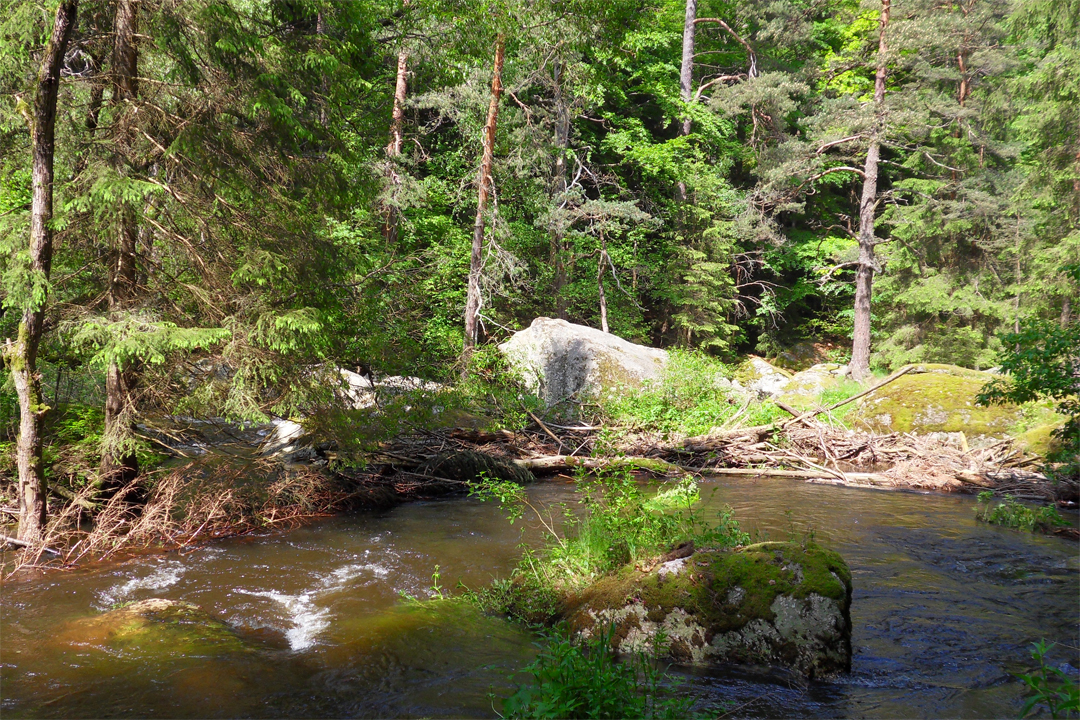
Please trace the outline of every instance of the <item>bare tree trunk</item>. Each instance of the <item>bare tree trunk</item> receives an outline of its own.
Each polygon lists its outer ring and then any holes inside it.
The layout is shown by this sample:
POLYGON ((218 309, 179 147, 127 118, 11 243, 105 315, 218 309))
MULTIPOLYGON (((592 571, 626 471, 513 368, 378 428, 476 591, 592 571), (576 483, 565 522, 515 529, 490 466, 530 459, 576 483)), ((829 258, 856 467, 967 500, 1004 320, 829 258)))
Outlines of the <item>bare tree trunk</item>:
POLYGON ((1018 212, 1014 245, 1014 252, 1016 260, 1015 265, 1015 273, 1016 291, 1014 301, 1014 332, 1018 334, 1020 329, 1021 286, 1022 280, 1021 244, 1020 239, 1020 218, 1018 212))
POLYGON ((386 209, 386 218, 384 226, 384 235, 388 249, 395 247, 398 236, 399 215, 396 200, 402 181, 394 165, 395 159, 401 155, 403 148, 404 114, 404 105, 407 95, 408 53, 403 50, 398 53, 395 90, 390 131, 390 141, 385 150, 389 159, 387 170, 387 177, 391 186, 391 200, 386 209))
POLYGON ((493 188, 492 168, 499 104, 502 91, 502 73, 505 45, 505 37, 500 33, 496 40, 490 102, 484 134, 483 151, 478 180, 478 203, 471 250, 465 321, 464 355, 468 356, 477 343, 478 316, 481 303, 480 282, 484 236, 485 216, 489 197, 493 188))
MULTIPOLYGON (((562 64, 556 61, 553 68, 555 113, 555 132, 554 141, 556 153, 554 175, 553 203, 565 203, 568 186, 568 157, 570 126, 570 109, 563 89, 562 64)), ((553 289, 557 318, 568 319, 568 306, 565 290, 568 278, 565 257, 565 220, 556 208, 553 212, 553 217, 550 233, 550 255, 554 271, 553 282, 553 289)))
POLYGON ((32 198, 29 243, 29 253, 35 299, 23 309, 16 341, 6 343, 4 355, 11 372, 19 403, 20 425, 17 446, 19 521, 18 539, 25 542, 40 542, 46 518, 46 490, 42 452, 41 425, 48 408, 42 395, 41 378, 37 371, 36 362, 44 325, 48 285, 53 253, 53 193, 56 108, 60 76, 64 58, 77 16, 77 0, 63 0, 57 9, 51 36, 42 57, 31 120, 32 164, 32 198))
MULTIPOLYGON (((684 103, 690 103, 693 97, 692 92, 695 43, 695 28, 697 0, 686 0, 682 49, 682 58, 680 74, 680 96, 684 103)), ((680 136, 688 136, 692 129, 692 121, 688 114, 682 121, 679 131, 680 136)), ((676 192, 676 199, 680 202, 687 202, 687 191, 685 183, 680 180, 677 185, 676 192)))
POLYGON ((603 277, 607 261, 606 244, 601 230, 601 248, 599 252, 599 256, 597 277, 600 309, 601 317, 601 330, 606 333, 609 331, 607 305, 603 281, 603 277))
MULTIPOLYGON (((138 476, 138 463, 134 448, 133 424, 134 394, 137 384, 137 373, 130 363, 111 360, 106 377, 105 423, 102 444, 102 455, 99 467, 99 486, 106 490, 117 489, 138 476)), ((136 212, 130 203, 123 203, 120 208, 116 251, 110 256, 108 299, 110 317, 115 321, 131 306, 137 292, 138 272, 136 260, 139 230, 136 212)), ((138 52, 136 42, 138 19, 138 0, 118 0, 114 22, 115 40, 113 55, 114 102, 118 104, 135 101, 138 91, 138 52)), ((131 111, 121 111, 120 132, 124 133, 127 124, 136 122, 131 111)))
POLYGON ((871 303, 873 278, 876 270, 874 225, 878 195, 877 191, 880 155, 880 142, 884 127, 884 101, 886 72, 886 31, 889 21, 891 0, 883 0, 879 23, 879 48, 874 97, 877 117, 873 136, 868 147, 864 169, 864 180, 860 208, 859 255, 855 294, 853 348, 848 373, 854 380, 861 381, 869 375, 869 363, 871 332, 871 303))

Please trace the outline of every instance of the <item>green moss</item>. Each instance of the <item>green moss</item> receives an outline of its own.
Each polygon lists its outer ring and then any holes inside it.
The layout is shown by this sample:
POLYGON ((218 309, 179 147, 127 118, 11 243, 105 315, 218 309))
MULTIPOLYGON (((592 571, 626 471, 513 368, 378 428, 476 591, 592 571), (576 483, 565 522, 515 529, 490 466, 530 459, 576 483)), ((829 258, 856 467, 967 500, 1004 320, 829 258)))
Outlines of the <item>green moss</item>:
MULTIPOLYGON (((745 386, 761 378, 761 374, 752 361, 752 358, 749 358, 737 366, 734 372, 734 378, 745 386)), ((789 378, 794 377, 791 372, 780 367, 772 366, 775 371, 789 378)), ((763 360, 761 362, 769 362, 763 360)))
POLYGON ((1052 433, 1063 425, 1062 421, 1042 425, 1017 435, 1016 439, 1019 445, 1027 452, 1040 455, 1045 457, 1056 447, 1057 443, 1052 433))
POLYGON ((63 643, 115 649, 144 656, 173 656, 216 655, 249 651, 249 649, 227 624, 212 617, 194 604, 155 599, 135 603, 89 618, 72 623, 58 634, 58 640, 63 643))
MULTIPOLYGON (((814 543, 804 545, 781 542, 768 542, 728 551, 701 551, 692 555, 685 570, 676 575, 662 576, 626 567, 617 575, 601 579, 569 604, 575 611, 586 607, 593 610, 620 608, 635 600, 640 600, 648 613, 665 616, 678 608, 696 617, 699 624, 715 632, 726 632, 739 629, 755 619, 775 620, 772 605, 781 594, 803 600, 813 594, 844 602, 850 593, 851 574, 841 556, 814 543)), ((575 612, 576 624, 584 625, 586 620, 583 614, 575 612)), ((631 630, 621 627, 624 634, 631 630)))
POLYGON ((1048 407, 1005 405, 985 407, 976 405, 976 397, 984 385, 995 376, 989 373, 942 365, 922 365, 914 372, 901 377, 860 402, 856 411, 850 416, 856 427, 863 426, 878 432, 963 432, 971 436, 1004 437, 1031 423, 1043 424, 1052 418, 1054 412, 1048 407))

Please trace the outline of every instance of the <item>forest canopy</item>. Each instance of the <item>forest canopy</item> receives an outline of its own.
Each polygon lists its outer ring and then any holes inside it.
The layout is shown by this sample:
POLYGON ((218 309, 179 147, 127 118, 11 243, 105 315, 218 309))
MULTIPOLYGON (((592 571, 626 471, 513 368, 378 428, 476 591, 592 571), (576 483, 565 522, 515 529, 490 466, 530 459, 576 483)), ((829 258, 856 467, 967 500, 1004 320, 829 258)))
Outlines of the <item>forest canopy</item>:
MULTIPOLYGON (((258 421, 300 413, 328 399, 329 387, 316 368, 336 367, 437 379, 456 375, 477 351, 542 316, 563 318, 649 345, 697 348, 724 358, 747 352, 771 356, 802 340, 833 343, 855 377, 913 362, 946 362, 982 370, 996 364, 1003 333, 1046 324, 1069 327, 1079 289, 1065 268, 1080 261, 1080 2, 1076 0, 781 0, 765 3, 683 0, 496 0, 474 3, 416 0, 0 0, 0 331, 7 370, 0 398, 0 441, 15 440, 19 423, 72 399, 105 407, 99 452, 102 483, 119 484, 139 472, 135 418, 151 410, 258 421)), ((41 442, 26 439, 27 472, 40 472, 41 442)))

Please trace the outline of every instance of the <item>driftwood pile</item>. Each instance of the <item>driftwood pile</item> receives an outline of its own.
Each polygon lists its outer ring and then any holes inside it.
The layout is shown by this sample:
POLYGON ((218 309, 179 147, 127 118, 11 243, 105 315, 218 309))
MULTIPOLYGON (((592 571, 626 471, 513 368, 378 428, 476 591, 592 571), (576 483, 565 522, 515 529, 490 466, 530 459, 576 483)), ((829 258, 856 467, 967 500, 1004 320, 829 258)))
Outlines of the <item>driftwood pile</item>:
POLYGON ((567 472, 577 468, 621 467, 658 474, 681 472, 752 477, 792 477, 814 482, 866 487, 916 489, 943 492, 977 492, 988 490, 1026 500, 1051 501, 1075 492, 1075 488, 1056 487, 1043 475, 1033 470, 1040 458, 1025 455, 1008 439, 986 447, 970 448, 963 434, 920 435, 896 433, 883 435, 851 430, 832 423, 831 411, 877 390, 907 372, 908 367, 864 392, 833 405, 801 414, 780 404, 793 417, 775 425, 716 429, 706 436, 666 438, 655 433, 625 435, 616 447, 598 451, 599 425, 555 425, 532 414, 533 423, 521 433, 466 430, 425 431, 400 437, 373 456, 374 464, 353 480, 389 485, 399 498, 438 494, 463 487, 472 476, 468 468, 476 467, 478 453, 502 464, 500 469, 484 468, 490 477, 507 477, 523 469, 537 475, 567 472))

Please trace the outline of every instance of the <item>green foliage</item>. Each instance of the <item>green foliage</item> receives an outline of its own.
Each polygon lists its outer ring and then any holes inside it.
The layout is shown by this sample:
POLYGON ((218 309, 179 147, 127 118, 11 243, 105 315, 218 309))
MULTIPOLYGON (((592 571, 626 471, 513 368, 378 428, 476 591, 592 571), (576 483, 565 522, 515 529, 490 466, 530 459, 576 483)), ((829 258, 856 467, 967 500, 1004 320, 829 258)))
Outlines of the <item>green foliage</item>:
POLYGON ((1038 663, 1038 668, 1033 672, 1019 676, 1031 692, 1024 705, 1022 717, 1029 717, 1037 710, 1043 707, 1049 710, 1052 718, 1074 718, 1080 716, 1080 682, 1074 677, 1069 676, 1065 671, 1048 663, 1045 657, 1054 644, 1047 645, 1045 639, 1033 644, 1030 651, 1033 660, 1038 663))
MULTIPOLYGON (((603 413, 608 421, 624 428, 656 430, 662 432, 695 435, 707 433, 710 429, 721 425, 740 411, 740 403, 728 388, 727 381, 732 374, 729 368, 717 360, 701 352, 673 349, 659 382, 648 384, 641 389, 615 393, 601 399, 603 413)), ((748 425, 767 424, 785 415, 771 403, 752 402, 740 421, 748 425)))
POLYGON ((1016 501, 1011 495, 1006 494, 1003 502, 994 504, 992 491, 983 491, 977 496, 976 517, 980 521, 1030 532, 1037 530, 1050 531, 1057 527, 1067 526, 1068 522, 1060 514, 1053 505, 1033 508, 1016 501))
POLYGON ((548 544, 540 551, 526 550, 511 578, 475 595, 475 599, 488 611, 505 614, 530 622, 541 622, 557 615, 558 599, 568 590, 580 587, 627 564, 655 556, 688 539, 701 546, 730 547, 746 544, 751 540, 740 528, 729 507, 718 511, 715 521, 709 521, 702 511, 693 508, 699 499, 697 483, 691 478, 665 484, 650 495, 628 470, 599 470, 594 473, 579 472, 577 478, 579 493, 576 505, 547 508, 535 506, 520 486, 485 479, 470 490, 470 494, 483 500, 496 499, 507 509, 509 521, 514 522, 527 512, 544 526, 548 544))
POLYGON ((656 659, 640 653, 622 660, 616 660, 610 648, 614 627, 609 627, 582 643, 575 643, 564 628, 548 631, 536 659, 523 670, 532 676, 530 683, 519 687, 515 693, 503 701, 504 717, 512 718, 690 718, 693 699, 677 696, 677 688, 664 687, 661 682, 664 676, 658 668, 656 659))
MULTIPOLYGON (((1064 326, 1059 322, 1034 319, 1022 323, 1019 331, 1002 335, 1003 348, 998 357, 1002 369, 1009 376, 988 382, 978 396, 979 403, 1019 403, 1048 397, 1058 402, 1058 412, 1067 418, 1065 425, 1054 432, 1059 448, 1048 456, 1049 461, 1063 463, 1064 467, 1053 471, 1065 475, 1080 476, 1080 366, 1080 323, 1073 322, 1064 326)), ((1080 289, 1080 263, 1065 268, 1080 289)))

